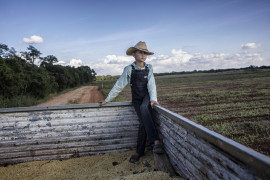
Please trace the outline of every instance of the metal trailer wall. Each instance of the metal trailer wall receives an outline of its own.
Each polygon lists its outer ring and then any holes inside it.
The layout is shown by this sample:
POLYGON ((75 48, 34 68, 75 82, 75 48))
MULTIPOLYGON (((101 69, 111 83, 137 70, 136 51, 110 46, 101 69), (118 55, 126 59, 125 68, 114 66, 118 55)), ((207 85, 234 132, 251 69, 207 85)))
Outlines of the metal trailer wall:
POLYGON ((210 130, 187 119, 160 106, 155 106, 153 115, 167 154, 176 171, 186 179, 211 179, 215 180, 220 179, 230 179, 234 180, 241 179, 247 180, 252 179, 270 179, 270 158, 236 142, 210 130))
POLYGON ((55 159, 63 159, 88 155, 93 155, 114 152, 126 151, 131 149, 135 149, 136 145, 138 122, 137 116, 130 102, 123 103, 111 103, 101 108, 98 107, 98 104, 70 105, 35 107, 7 108, 0 109, 0 165, 11 164, 29 161, 55 159))

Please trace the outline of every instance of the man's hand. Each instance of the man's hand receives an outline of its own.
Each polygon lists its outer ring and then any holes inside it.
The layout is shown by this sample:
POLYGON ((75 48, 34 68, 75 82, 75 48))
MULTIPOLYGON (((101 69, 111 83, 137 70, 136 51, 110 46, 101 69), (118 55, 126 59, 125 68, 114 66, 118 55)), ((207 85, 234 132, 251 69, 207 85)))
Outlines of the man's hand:
POLYGON ((157 101, 153 101, 152 99, 151 104, 150 102, 152 109, 154 106, 154 104, 160 105, 157 101))
POLYGON ((100 104, 99 107, 101 107, 105 104, 108 103, 104 100, 98 103, 100 104))

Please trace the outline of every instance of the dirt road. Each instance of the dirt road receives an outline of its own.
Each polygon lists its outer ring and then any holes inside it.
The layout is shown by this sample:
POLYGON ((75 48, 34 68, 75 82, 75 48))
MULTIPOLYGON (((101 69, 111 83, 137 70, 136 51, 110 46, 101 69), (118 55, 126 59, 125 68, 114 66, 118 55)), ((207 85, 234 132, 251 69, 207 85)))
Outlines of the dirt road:
POLYGON ((102 94, 98 89, 98 86, 84 86, 79 88, 54 97, 43 103, 37 105, 40 106, 61 105, 70 104, 78 104, 95 103, 100 102, 104 98, 102 94))

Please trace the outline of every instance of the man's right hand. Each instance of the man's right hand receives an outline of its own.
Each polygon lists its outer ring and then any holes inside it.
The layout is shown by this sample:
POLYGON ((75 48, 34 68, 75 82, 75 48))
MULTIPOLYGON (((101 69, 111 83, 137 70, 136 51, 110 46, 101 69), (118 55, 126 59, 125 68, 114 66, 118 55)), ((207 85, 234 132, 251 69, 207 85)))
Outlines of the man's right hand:
POLYGON ((99 102, 99 107, 103 107, 102 106, 107 103, 104 99, 103 101, 99 102))

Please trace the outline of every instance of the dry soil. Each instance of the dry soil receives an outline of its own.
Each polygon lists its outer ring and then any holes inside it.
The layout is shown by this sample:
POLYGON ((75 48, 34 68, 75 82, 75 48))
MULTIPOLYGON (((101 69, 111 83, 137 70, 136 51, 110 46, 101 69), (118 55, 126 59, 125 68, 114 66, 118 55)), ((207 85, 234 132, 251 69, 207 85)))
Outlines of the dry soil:
POLYGON ((82 86, 82 87, 56 96, 43 103, 37 105, 40 106, 46 106, 57 105, 74 104, 78 104, 95 103, 100 102, 104 98, 102 93, 98 90, 98 86, 82 86))

